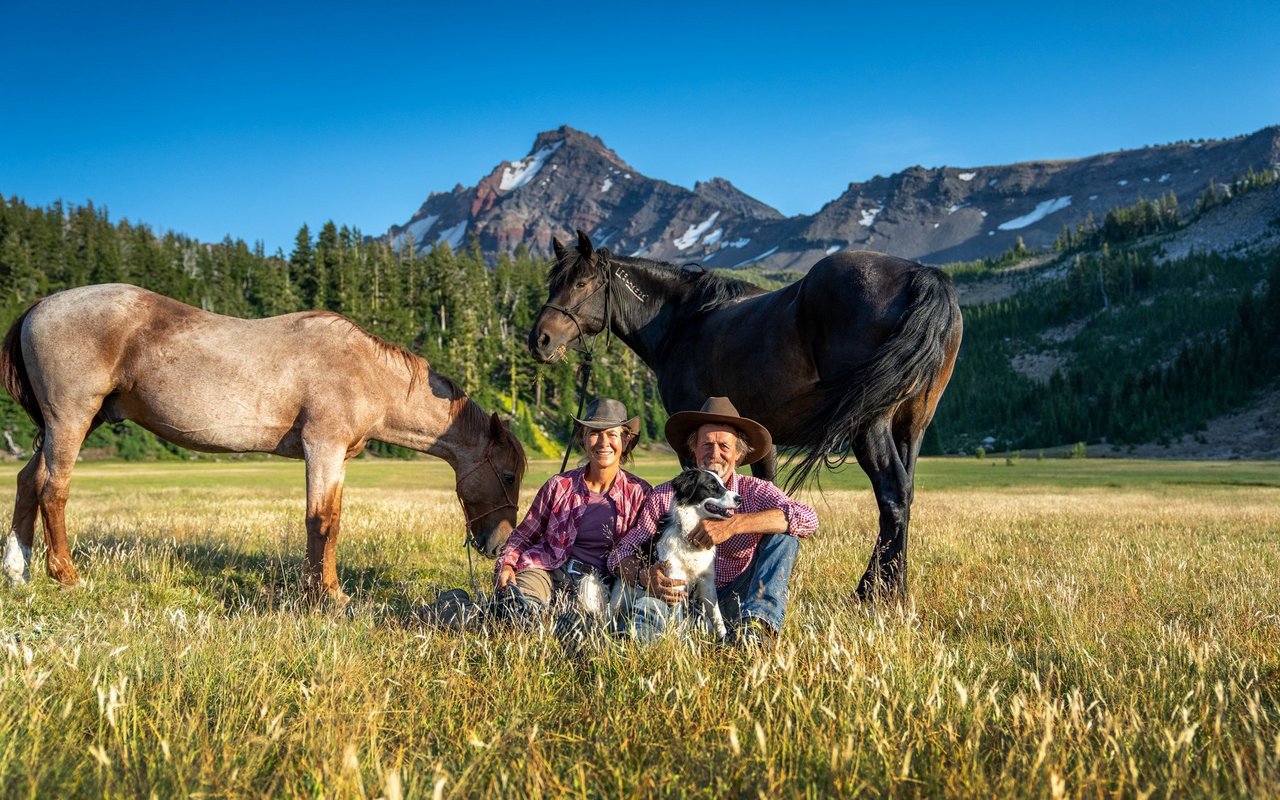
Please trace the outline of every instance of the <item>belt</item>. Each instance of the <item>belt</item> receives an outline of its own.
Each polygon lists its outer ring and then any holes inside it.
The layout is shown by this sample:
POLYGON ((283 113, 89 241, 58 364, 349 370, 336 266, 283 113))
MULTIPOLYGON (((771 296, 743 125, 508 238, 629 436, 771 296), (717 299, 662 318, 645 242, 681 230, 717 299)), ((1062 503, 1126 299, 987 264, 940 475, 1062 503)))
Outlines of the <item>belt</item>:
POLYGON ((571 558, 564 564, 564 571, 565 575, 574 579, 578 580, 588 575, 595 575, 603 581, 607 581, 610 576, 604 571, 588 563, 577 559, 571 558))

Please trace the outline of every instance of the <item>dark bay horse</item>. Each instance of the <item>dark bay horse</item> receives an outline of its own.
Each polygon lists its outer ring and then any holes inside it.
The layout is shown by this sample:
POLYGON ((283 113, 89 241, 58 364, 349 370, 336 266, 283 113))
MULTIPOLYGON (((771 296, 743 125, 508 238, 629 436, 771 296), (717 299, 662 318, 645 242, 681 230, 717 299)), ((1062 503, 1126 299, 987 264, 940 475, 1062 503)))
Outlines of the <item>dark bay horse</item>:
MULTIPOLYGON (((527 340, 533 356, 544 363, 559 359, 576 341, 609 328, 654 371, 668 413, 698 409, 709 396, 728 396, 740 413, 767 426, 777 444, 797 448, 789 487, 800 487, 821 465, 838 466, 850 450, 871 480, 880 514, 879 536, 856 592, 861 599, 901 596, 906 587, 906 546, 915 467, 922 439, 950 377, 961 341, 962 318, 951 279, 940 270, 886 255, 864 251, 842 251, 819 260, 801 280, 771 293, 742 281, 723 278, 699 267, 679 267, 643 259, 622 257, 594 247, 580 230, 576 251, 554 242, 556 261, 549 275, 549 296, 527 340)), ((751 467, 757 476, 774 479, 777 469, 776 452, 751 467)))
POLYGON ((522 446, 496 414, 490 416, 422 358, 371 335, 343 316, 327 312, 305 312, 251 321, 212 314, 131 285, 108 284, 61 291, 32 305, 9 329, 0 352, 0 380, 41 430, 33 457, 18 475, 13 527, 6 546, 4 570, 16 584, 27 581, 37 510, 43 519, 48 574, 66 587, 79 582, 67 544, 64 512, 71 472, 85 436, 100 424, 130 420, 172 443, 204 452, 264 452, 306 460, 306 530, 305 585, 310 598, 347 602, 337 577, 336 554, 346 462, 374 439, 435 455, 453 466, 470 544, 492 558, 512 531, 525 460, 522 446))

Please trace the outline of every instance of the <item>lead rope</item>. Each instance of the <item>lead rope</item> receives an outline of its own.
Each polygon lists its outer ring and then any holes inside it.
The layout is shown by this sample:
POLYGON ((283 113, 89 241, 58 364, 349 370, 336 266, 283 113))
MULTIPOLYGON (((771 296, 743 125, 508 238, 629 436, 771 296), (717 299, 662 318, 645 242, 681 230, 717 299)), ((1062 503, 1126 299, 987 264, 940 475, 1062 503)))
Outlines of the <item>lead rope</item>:
MULTIPOLYGON (((518 510, 518 504, 513 501, 504 483, 503 488, 504 496, 507 502, 473 517, 469 516, 460 494, 459 501, 464 515, 464 537, 463 544, 468 556, 469 575, 474 597, 479 600, 479 592, 475 574, 473 552, 475 539, 471 531, 471 525, 476 521, 498 510, 508 507, 518 510)), ((458 479, 458 484, 470 476, 484 464, 488 464, 501 484, 502 477, 497 467, 493 462, 491 454, 493 445, 491 441, 486 447, 482 460, 475 465, 464 475, 458 479)))
POLYGON ((475 602, 479 603, 480 595, 475 573, 472 548, 467 540, 464 537, 464 549, 467 551, 470 582, 473 591, 471 596, 476 598, 475 602))
MULTIPOLYGON (((584 359, 580 367, 581 379, 576 418, 581 418, 584 410, 590 376, 593 366, 593 353, 595 345, 594 337, 589 347, 583 350, 584 359)), ((604 307, 603 330, 606 342, 605 346, 606 352, 611 340, 611 283, 609 271, 610 267, 607 257, 603 259, 604 276, 604 307)), ((568 459, 573 447, 573 432, 575 423, 571 421, 567 435, 567 441, 560 472, 566 471, 568 459)))

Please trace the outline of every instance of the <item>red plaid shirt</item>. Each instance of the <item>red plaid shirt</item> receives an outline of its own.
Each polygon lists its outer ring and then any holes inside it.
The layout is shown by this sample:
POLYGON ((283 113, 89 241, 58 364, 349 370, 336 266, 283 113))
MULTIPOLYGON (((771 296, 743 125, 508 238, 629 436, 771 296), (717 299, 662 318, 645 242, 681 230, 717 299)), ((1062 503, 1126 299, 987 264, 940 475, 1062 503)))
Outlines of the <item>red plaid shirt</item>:
MULTIPOLYGON (((578 524, 591 494, 583 479, 586 467, 582 467, 553 476, 538 490, 524 519, 513 531, 497 558, 495 572, 500 572, 504 566, 511 566, 518 571, 529 568, 552 571, 567 562, 578 531, 578 524)), ((614 531, 623 532, 631 528, 651 487, 648 482, 620 469, 618 475, 607 494, 616 510, 614 531)))
MULTIPOLYGON (((771 482, 735 473, 729 482, 728 488, 738 493, 742 499, 737 513, 752 513, 781 508, 787 518, 789 535, 806 538, 818 528, 818 520, 813 508, 791 499, 771 482)), ((670 508, 674 494, 671 482, 667 482, 652 490, 646 499, 635 523, 625 535, 619 538, 606 562, 610 570, 616 572, 618 565, 656 535, 658 521, 670 508)), ((716 547, 716 586, 724 586, 742 574, 751 563, 762 534, 736 534, 716 547)))

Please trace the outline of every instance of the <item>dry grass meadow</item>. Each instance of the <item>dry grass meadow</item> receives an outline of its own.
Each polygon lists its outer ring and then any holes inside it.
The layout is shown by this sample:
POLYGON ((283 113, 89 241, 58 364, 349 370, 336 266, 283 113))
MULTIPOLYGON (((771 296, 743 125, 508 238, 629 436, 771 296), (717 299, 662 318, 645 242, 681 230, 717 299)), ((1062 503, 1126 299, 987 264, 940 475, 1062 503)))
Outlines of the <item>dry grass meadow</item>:
MULTIPOLYGON (((350 470, 338 563, 346 590, 356 597, 350 617, 301 608, 302 465, 278 461, 165 464, 82 463, 73 479, 68 521, 84 588, 62 592, 43 573, 41 546, 29 588, 0 587, 0 796, 111 797, 795 796, 1108 797, 1280 796, 1280 465, 1048 460, 1020 462, 925 461, 913 521, 910 603, 904 608, 872 610, 854 604, 849 593, 868 556, 875 524, 873 499, 855 475, 841 475, 812 497, 823 524, 803 549, 781 648, 755 656, 677 637, 643 650, 628 642, 602 644, 586 660, 569 661, 552 635, 503 631, 463 635, 404 623, 414 605, 468 579, 450 472, 439 462, 355 462, 350 470)), ((672 462, 645 461, 638 470, 654 480, 675 473, 672 462)), ((523 503, 555 465, 537 464, 525 486, 523 503)), ((0 482, 11 488, 18 464, 0 464, 0 482)))

